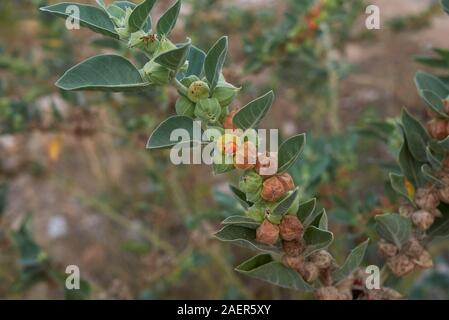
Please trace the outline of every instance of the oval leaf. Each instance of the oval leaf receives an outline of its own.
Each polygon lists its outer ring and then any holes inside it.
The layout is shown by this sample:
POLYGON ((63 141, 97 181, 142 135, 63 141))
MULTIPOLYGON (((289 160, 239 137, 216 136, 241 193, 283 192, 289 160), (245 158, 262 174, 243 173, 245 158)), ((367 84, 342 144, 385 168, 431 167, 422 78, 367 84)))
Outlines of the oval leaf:
POLYGON ((421 168, 422 164, 414 158, 408 147, 407 139, 404 134, 404 141, 399 152, 398 162, 404 176, 414 185, 415 189, 419 188, 423 183, 423 177, 421 172, 421 168))
POLYGON ((252 249, 268 252, 280 253, 283 250, 278 246, 268 245, 262 244, 256 241, 256 230, 251 228, 235 225, 227 225, 216 233, 215 236, 220 240, 226 242, 231 242, 244 247, 252 249))
POLYGON ((260 122, 266 114, 270 108, 274 100, 274 95, 273 91, 269 91, 269 92, 262 96, 252 101, 242 108, 234 115, 233 120, 234 125, 243 130, 247 130, 256 127, 260 122))
POLYGON ((369 242, 369 238, 365 241, 352 250, 341 267, 332 273, 332 278, 335 284, 345 279, 353 273, 359 267, 363 260, 369 242))
POLYGON ((267 282, 284 288, 302 291, 313 291, 313 287, 303 280, 299 273, 285 266, 281 263, 273 260, 270 254, 260 254, 244 262, 235 268, 235 270, 241 273, 267 282))
POLYGON ((303 150, 305 144, 306 138, 305 134, 300 134, 290 138, 282 143, 279 149, 278 158, 278 173, 286 172, 297 160, 301 154, 303 150))
POLYGON ((217 41, 208 52, 205 58, 204 65, 204 69, 206 78, 209 84, 210 92, 213 92, 219 80, 220 76, 225 60, 227 54, 228 44, 228 39, 226 35, 217 41))
MULTIPOLYGON (((201 125, 197 122, 195 122, 192 118, 185 116, 172 116, 164 121, 154 130, 149 139, 146 146, 147 149, 160 149, 169 148, 181 142, 187 144, 198 143, 202 142, 194 139, 198 136, 200 140, 202 135, 201 129, 201 125), (184 130, 185 138, 183 141, 173 140, 171 136, 174 130, 178 129, 184 130)), ((176 139, 180 139, 177 136, 176 139)))
POLYGON ((235 225, 255 229, 260 225, 260 223, 249 217, 238 215, 234 215, 236 216, 230 216, 221 222, 221 224, 226 225, 235 225))
POLYGON ((428 105, 431 109, 434 112, 439 116, 443 118, 449 119, 449 115, 447 115, 444 111, 444 107, 442 99, 437 95, 433 92, 429 90, 424 90, 420 91, 420 94, 423 99, 428 105))
POLYGON ((395 244, 399 248, 401 248, 403 243, 409 240, 411 233, 411 224, 410 219, 401 216, 397 214, 385 214, 381 215, 377 215, 375 218, 376 222, 376 230, 379 235, 386 240, 390 242, 395 244))
POLYGON ((106 12, 103 10, 94 6, 75 3, 61 3, 53 5, 40 8, 41 11, 50 13, 63 18, 66 18, 73 15, 75 11, 71 10, 71 6, 76 6, 79 10, 79 21, 81 25, 90 29, 95 32, 118 39, 119 35, 116 33, 114 24, 113 23, 106 12))
POLYGON ((303 254, 305 258, 306 257, 319 250, 327 248, 331 244, 333 240, 333 236, 332 232, 325 230, 320 229, 314 226, 309 226, 306 230, 303 237, 306 244, 306 248, 303 254))
POLYGON ((441 99, 445 99, 449 94, 449 88, 437 77, 431 74, 425 72, 419 71, 415 77, 415 83, 418 89, 418 93, 424 90, 428 90, 432 92, 436 95, 441 99))
POLYGON ((230 189, 233 194, 245 209, 247 209, 253 205, 253 203, 248 201, 247 202, 246 195, 243 191, 240 190, 236 187, 232 185, 229 185, 230 189))
POLYGON ((299 192, 299 188, 297 187, 286 197, 279 202, 273 209, 271 213, 272 215, 279 216, 286 214, 297 198, 299 192))
POLYGON ((181 5, 181 0, 178 0, 175 4, 164 13, 160 18, 157 23, 157 33, 160 35, 164 35, 168 36, 171 32, 173 29, 175 25, 180 11, 181 5))
MULTIPOLYGON (((150 12, 155 4, 156 0, 145 0, 134 8, 129 18, 129 31, 131 32, 135 32, 141 29, 147 22, 152 20, 148 19, 150 12)), ((151 28, 151 25, 148 27, 151 28)))
POLYGON ((155 57, 155 62, 159 63, 169 69, 176 71, 185 63, 191 44, 191 39, 188 38, 186 42, 180 45, 175 49, 170 50, 163 53, 155 57))
POLYGON ((421 168, 421 170, 425 179, 429 182, 437 186, 438 187, 445 187, 446 185, 442 180, 436 177, 432 169, 428 164, 424 164, 421 168))
POLYGON ((403 107, 401 116, 401 120, 407 140, 408 146, 410 151, 417 160, 425 162, 427 160, 426 151, 426 145, 429 139, 429 137, 426 131, 419 121, 415 118, 403 107))
POLYGON ((314 198, 301 203, 300 202, 299 208, 297 213, 297 217, 298 217, 300 221, 304 223, 305 220, 314 212, 316 205, 316 198, 314 198))
POLYGON ((441 2, 443 9, 445 13, 449 14, 449 0, 442 0, 441 2))
POLYGON ((414 201, 410 197, 406 188, 405 181, 405 177, 402 175, 397 174, 393 173, 390 173, 389 175, 392 188, 399 194, 403 196, 409 200, 410 202, 414 201))
POLYGON ((115 55, 99 55, 90 58, 67 70, 63 76, 56 82, 56 86, 64 90, 94 90, 120 92, 124 91, 139 90, 147 87, 150 83, 144 82, 139 72, 131 62, 121 56, 115 55))
POLYGON ((185 76, 195 75, 199 77, 201 77, 203 73, 204 65, 204 63, 206 55, 202 50, 194 46, 191 46, 187 59, 189 61, 189 65, 186 73, 185 76))

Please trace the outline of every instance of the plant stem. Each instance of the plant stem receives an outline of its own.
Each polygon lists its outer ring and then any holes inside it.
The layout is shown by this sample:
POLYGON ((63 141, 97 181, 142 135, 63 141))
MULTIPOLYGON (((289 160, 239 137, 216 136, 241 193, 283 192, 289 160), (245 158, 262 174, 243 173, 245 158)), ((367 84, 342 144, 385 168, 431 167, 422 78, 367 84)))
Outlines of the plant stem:
POLYGON ((186 96, 187 96, 187 91, 188 91, 187 87, 182 84, 175 76, 172 81, 173 86, 174 86, 181 95, 186 96))

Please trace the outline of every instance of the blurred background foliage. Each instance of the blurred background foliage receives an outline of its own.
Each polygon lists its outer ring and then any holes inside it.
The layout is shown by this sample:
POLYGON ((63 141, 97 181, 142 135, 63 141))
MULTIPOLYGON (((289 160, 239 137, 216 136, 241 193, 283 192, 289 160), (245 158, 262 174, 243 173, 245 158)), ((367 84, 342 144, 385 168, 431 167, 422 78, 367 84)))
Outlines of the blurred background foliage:
MULTIPOLYGON (((214 239, 213 234, 222 218, 239 213, 243 210, 229 191, 226 176, 213 176, 206 166, 173 166, 165 153, 151 153, 145 150, 146 140, 159 120, 174 112, 175 93, 167 89, 153 89, 139 94, 71 93, 59 91, 53 84, 63 71, 88 56, 113 49, 139 63, 143 59, 115 40, 100 38, 86 29, 67 31, 62 21, 40 13, 36 8, 56 1, 36 0, 0 1, 0 267, 0 298, 70 299, 74 298, 129 299, 201 298, 224 299, 254 298, 265 299, 297 299, 311 296, 278 288, 239 275, 231 269, 247 256, 245 249, 233 248, 214 239), (79 265, 83 282, 79 291, 64 290, 66 265, 79 265)), ((269 88, 275 89, 277 105, 263 123, 266 128, 280 128, 285 136, 306 131, 308 135, 305 153, 290 171, 305 198, 316 197, 327 212, 337 240, 331 250, 340 263, 352 246, 368 236, 375 237, 372 226, 374 215, 397 210, 399 202, 388 182, 387 171, 396 170, 394 162, 400 141, 396 128, 396 118, 404 105, 424 120, 427 116, 414 89, 413 74, 420 68, 440 68, 442 78, 447 78, 448 52, 432 47, 449 47, 447 32, 449 25, 434 1, 410 0, 378 0, 369 2, 380 6, 382 30, 366 30, 364 23, 366 2, 361 0, 262 0, 258 1, 185 0, 175 37, 181 40, 187 35, 204 51, 223 33, 230 36, 230 56, 224 72, 231 83, 241 83, 243 93, 234 106, 239 107, 269 88)), ((395 285, 414 299, 448 298, 448 254, 443 252, 435 270, 403 279, 395 285)), ((366 263, 379 264, 372 245, 366 263)), ((170 2, 160 2, 154 10, 161 12, 169 6, 170 2)))

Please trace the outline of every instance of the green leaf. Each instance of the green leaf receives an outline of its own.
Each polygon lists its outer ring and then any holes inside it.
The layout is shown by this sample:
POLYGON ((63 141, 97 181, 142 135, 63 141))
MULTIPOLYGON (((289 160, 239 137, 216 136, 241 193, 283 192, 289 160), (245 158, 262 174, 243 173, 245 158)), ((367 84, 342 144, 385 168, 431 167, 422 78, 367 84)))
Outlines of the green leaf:
POLYGON ((449 94, 449 88, 437 77, 431 74, 421 71, 417 71, 415 78, 415 83, 417 87, 419 92, 423 90, 427 90, 431 91, 435 94, 442 99, 446 98, 449 94))
POLYGON ((206 55, 202 50, 192 45, 190 49, 187 58, 188 62, 189 60, 189 65, 186 73, 185 76, 195 75, 199 77, 201 77, 203 72, 204 67, 204 63, 206 55))
POLYGON ((413 156, 418 160, 424 162, 427 160, 426 151, 426 145, 429 140, 429 136, 428 136, 426 131, 419 121, 415 118, 404 108, 402 110, 401 119, 406 137, 409 149, 413 156))
POLYGON ((299 134, 288 139, 282 143, 279 149, 278 156, 278 173, 286 172, 297 160, 301 154, 304 148, 306 139, 306 134, 299 134))
POLYGON ((233 122, 236 126, 244 131, 253 128, 257 127, 257 126, 266 114, 270 108, 274 100, 274 95, 273 91, 269 91, 269 92, 262 96, 252 101, 239 110, 233 117, 233 122))
POLYGON ((427 146, 426 149, 426 154, 427 160, 430 164, 433 169, 436 170, 441 170, 442 166, 442 164, 441 160, 436 157, 432 152, 429 146, 427 146))
POLYGON ((249 217, 238 215, 234 215, 236 216, 230 216, 221 222, 221 224, 226 225, 235 225, 255 229, 260 225, 260 223, 249 217))
POLYGON ((421 96, 431 109, 434 112, 440 117, 444 118, 449 119, 449 117, 444 111, 444 107, 442 99, 437 95, 433 92, 429 90, 423 90, 419 92, 421 96))
POLYGON ((440 218, 436 218, 435 221, 427 231, 426 233, 430 240, 431 241, 436 239, 448 237, 449 235, 449 210, 448 205, 444 204, 443 203, 440 207, 443 216, 440 218))
POLYGON ((277 261, 274 261, 270 254, 260 254, 244 262, 235 268, 235 270, 241 273, 267 282, 274 285, 289 289, 301 291, 313 291, 313 287, 303 280, 299 273, 277 261))
POLYGON ((335 284, 345 279, 353 273, 359 267, 363 260, 369 241, 368 239, 362 243, 352 250, 341 267, 332 273, 332 278, 335 284))
POLYGON ((324 230, 328 230, 328 218, 325 210, 324 208, 321 217, 319 221, 318 228, 324 230))
POLYGON ((169 69, 176 71, 181 67, 182 67, 186 60, 191 44, 191 40, 189 37, 186 42, 180 45, 175 49, 170 50, 162 53, 155 58, 155 62, 156 62, 169 69))
POLYGON ((241 226, 233 225, 227 225, 216 233, 215 236, 220 240, 226 242, 231 242, 236 244, 240 246, 261 251, 268 252, 280 253, 282 251, 280 247, 276 245, 267 245, 260 243, 256 241, 256 230, 251 228, 241 226))
POLYGON ((245 209, 247 209, 253 205, 253 203, 248 201, 247 201, 245 193, 236 187, 232 185, 229 185, 231 191, 236 198, 241 204, 245 209))
POLYGON ((181 5, 181 0, 178 0, 175 4, 164 13, 160 18, 157 23, 157 33, 160 35, 164 35, 168 36, 171 32, 173 29, 175 25, 180 11, 181 5))
POLYGON ((293 204, 297 197, 299 192, 299 188, 297 187, 289 194, 283 199, 272 209, 271 214, 275 216, 281 216, 287 213, 290 208, 293 204))
POLYGON ((61 3, 52 5, 40 8, 41 11, 50 13, 63 18, 66 18, 73 15, 73 11, 70 10, 70 6, 77 6, 79 10, 79 21, 81 25, 90 29, 95 32, 118 39, 120 37, 115 30, 115 27, 113 23, 106 12, 99 8, 94 6, 75 3, 61 3))
POLYGON ((401 216, 397 214, 389 214, 377 215, 375 218, 376 222, 376 230, 379 235, 386 240, 390 242, 395 244, 400 249, 404 243, 409 240, 411 233, 411 224, 410 219, 401 216))
POLYGON ((104 1, 105 0, 96 0, 96 2, 102 9, 106 10, 106 6, 107 7, 104 1))
POLYGON ((314 198, 301 203, 300 202, 299 208, 297 214, 298 219, 302 222, 306 221, 310 215, 314 212, 316 205, 316 198, 314 198))
POLYGON ((395 191, 399 194, 403 196, 411 202, 414 200, 410 198, 405 185, 405 178, 403 175, 392 173, 390 173, 389 176, 391 185, 395 191))
POLYGON ((445 13, 449 14, 449 0, 441 0, 441 4, 445 13))
POLYGON ((428 164, 424 164, 421 168, 421 172, 423 173, 423 177, 429 182, 436 185, 438 187, 444 187, 446 186, 444 182, 435 176, 435 175, 432 169, 428 164))
POLYGON ((418 162, 413 156, 409 150, 406 136, 404 134, 404 141, 399 152, 399 157, 398 159, 399 165, 405 177, 413 184, 416 189, 422 185, 423 179, 421 171, 421 167, 422 163, 418 162))
POLYGON ((435 58, 427 56, 418 56, 414 59, 418 62, 424 65, 430 66, 431 67, 448 69, 448 64, 445 60, 437 58, 435 58))
POLYGON ((210 92, 213 92, 219 80, 220 76, 225 60, 227 54, 228 44, 228 40, 227 36, 224 36, 218 40, 212 47, 208 52, 205 58, 204 65, 204 69, 206 78, 208 82, 210 88, 210 92))
MULTIPOLYGON (((170 148, 182 141, 186 144, 201 143, 201 141, 195 140, 196 135, 201 139, 202 134, 199 126, 196 126, 193 119, 189 117, 183 116, 172 116, 164 121, 154 130, 149 139, 146 146, 147 149, 159 149, 170 148), (181 140, 172 141, 171 138, 172 132, 177 129, 183 129, 186 135, 184 140, 180 139, 181 140), (199 133, 196 133, 197 129, 199 133)), ((180 137, 175 137, 178 139, 180 137)))
POLYGON ((64 90, 94 90, 120 92, 125 91, 140 90, 150 85, 146 81, 145 83, 136 67, 130 61, 118 55, 99 55, 90 58, 78 64, 70 69, 56 82, 56 86, 64 90))
POLYGON ((333 240, 333 233, 326 230, 323 230, 314 226, 309 226, 306 230, 303 237, 306 244, 306 248, 303 254, 305 258, 306 257, 319 250, 327 248, 331 244, 333 240))
MULTIPOLYGON (((157 0, 145 0, 134 8, 129 18, 129 30, 131 33, 136 31, 141 30, 147 21, 151 21, 148 18, 151 11, 156 1, 157 0)), ((148 27, 151 28, 151 25, 148 27)))

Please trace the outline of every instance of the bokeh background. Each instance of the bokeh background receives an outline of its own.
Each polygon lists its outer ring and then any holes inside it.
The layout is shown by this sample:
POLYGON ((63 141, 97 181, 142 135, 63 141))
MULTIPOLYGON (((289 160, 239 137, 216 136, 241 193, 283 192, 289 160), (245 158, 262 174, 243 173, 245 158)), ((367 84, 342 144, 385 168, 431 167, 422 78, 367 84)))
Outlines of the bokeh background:
MULTIPOLYGON (((176 94, 171 88, 154 89, 138 94, 114 94, 59 91, 53 84, 69 67, 97 53, 117 52, 143 64, 142 58, 113 40, 103 38, 86 29, 68 31, 63 20, 39 12, 38 7, 56 2, 40 0, 1 0, 0 5, 0 298, 7 299, 250 299, 309 299, 308 295, 278 288, 237 274, 232 268, 249 256, 248 250, 221 243, 212 236, 223 218, 243 212, 228 190, 229 179, 235 185, 237 176, 214 176, 207 166, 173 166, 166 152, 150 152, 144 147, 150 134, 161 120, 174 113, 176 94), (79 265, 83 281, 81 291, 64 291, 66 265, 79 265)), ((179 42, 190 36, 197 46, 206 51, 223 33, 230 36, 230 50, 224 72, 228 81, 242 86, 242 93, 234 103, 237 108, 272 87, 276 93, 276 102, 261 126, 268 128, 280 128, 285 136, 307 131, 307 146, 302 159, 290 170, 304 198, 315 196, 328 213, 336 239, 331 251, 340 263, 352 247, 368 236, 375 238, 371 223, 374 215, 396 210, 399 202, 388 184, 388 171, 396 169, 394 159, 400 141, 393 123, 404 105, 422 120, 427 118, 413 82, 415 71, 430 68, 415 61, 418 55, 431 55, 433 47, 449 48, 449 21, 435 0, 304 0, 184 0, 180 18, 173 36, 179 42), (366 30, 365 9, 368 4, 378 4, 381 15, 381 30, 366 30)), ((449 299, 449 255, 443 243, 432 250, 439 255, 435 269, 401 279, 390 279, 390 285, 416 299, 449 299)), ((171 1, 159 1, 152 13, 155 18, 171 5, 171 1)), ((371 246, 366 264, 381 264, 371 246)), ((94 0, 80 0, 77 2, 94 4, 94 0)))

